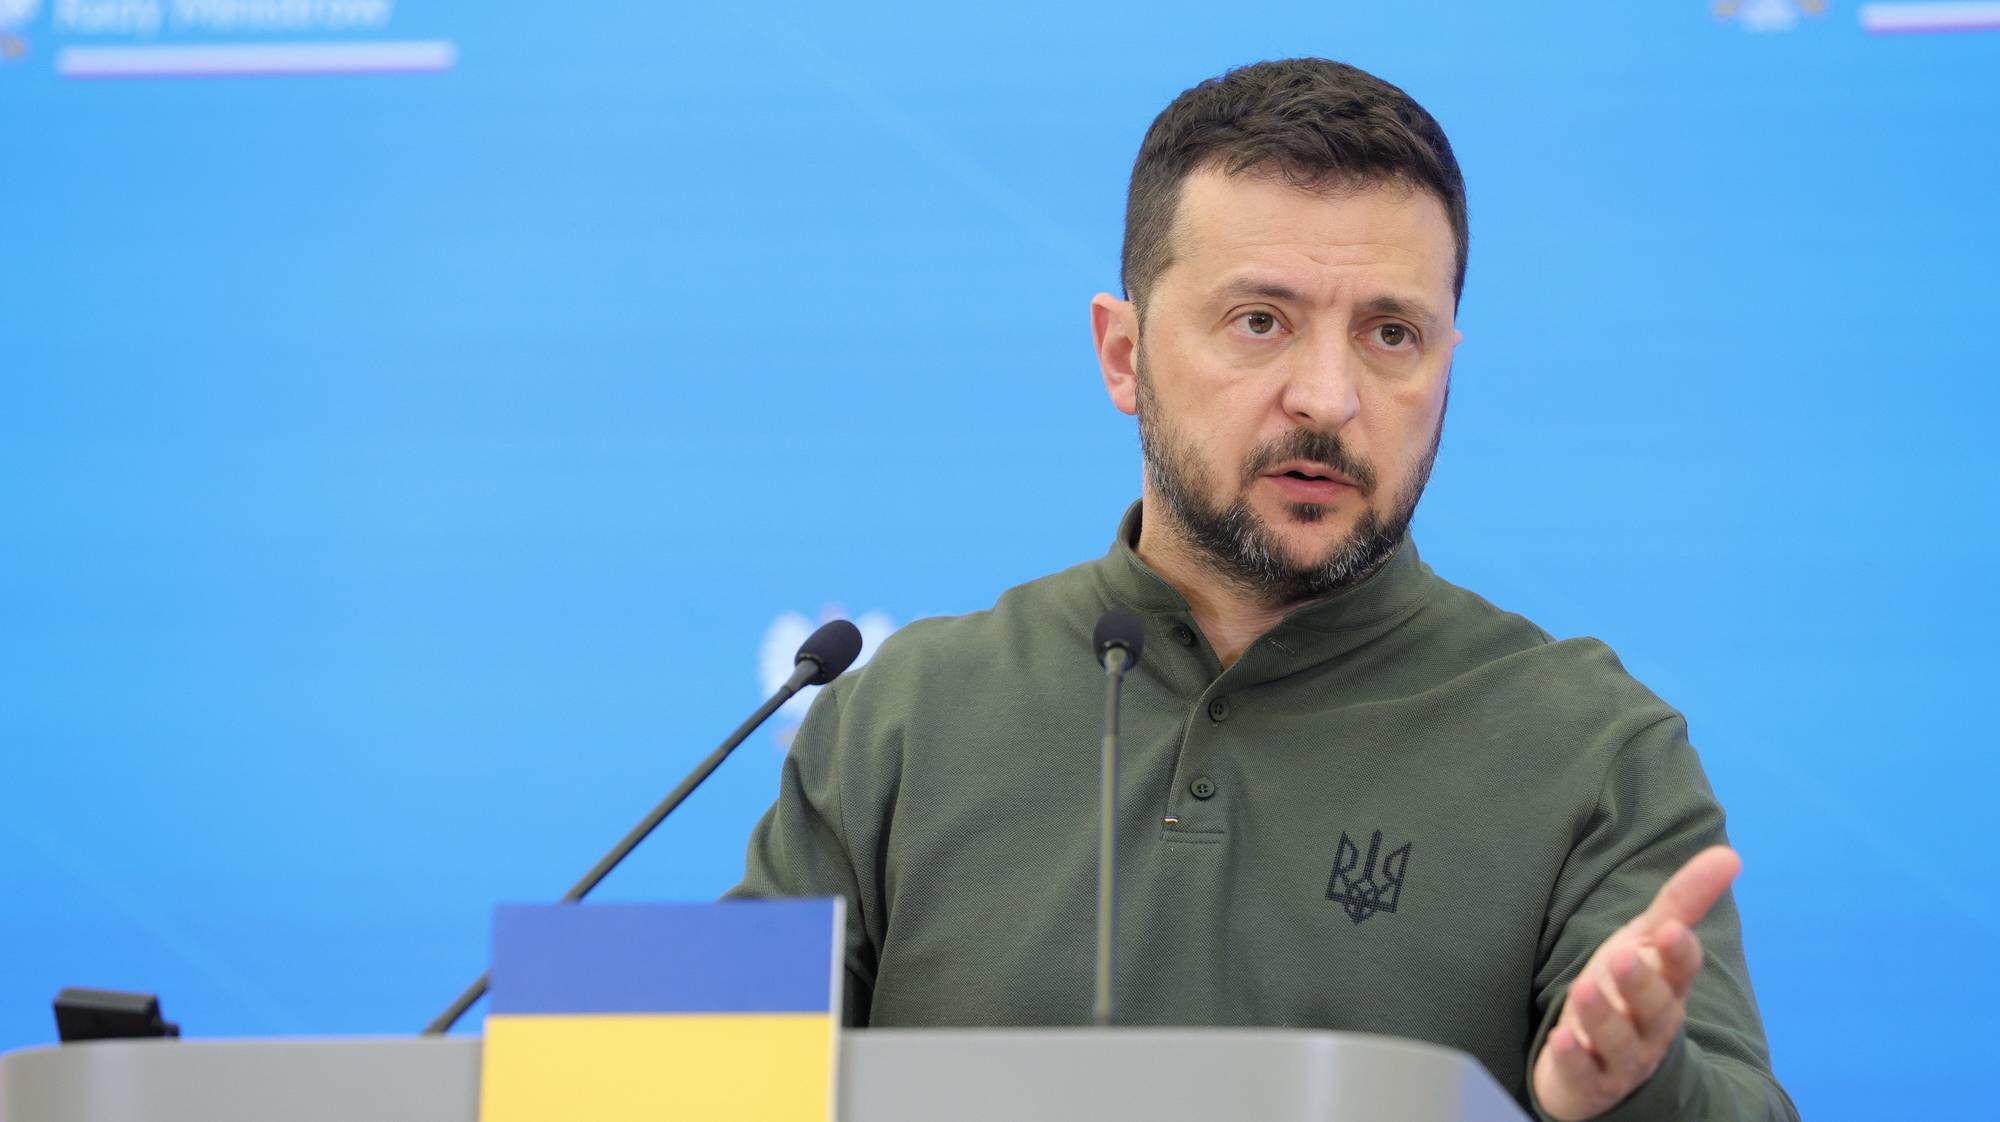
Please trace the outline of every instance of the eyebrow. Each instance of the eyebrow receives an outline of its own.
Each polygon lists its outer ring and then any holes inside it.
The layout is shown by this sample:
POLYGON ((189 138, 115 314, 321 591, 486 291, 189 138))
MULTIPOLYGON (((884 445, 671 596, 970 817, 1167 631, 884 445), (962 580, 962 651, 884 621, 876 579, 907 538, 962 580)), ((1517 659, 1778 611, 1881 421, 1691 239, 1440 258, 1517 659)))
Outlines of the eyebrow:
POLYGON ((1381 295, 1362 303, 1362 309, 1372 314, 1392 316, 1413 321, 1421 327, 1428 329, 1437 323, 1438 317, 1426 304, 1390 295, 1381 295))
POLYGON ((1232 299, 1255 297, 1281 301, 1304 302, 1304 295, 1297 290, 1282 283, 1251 277, 1238 277, 1227 282, 1215 291, 1217 298, 1232 299))
MULTIPOLYGON (((1226 282, 1216 290, 1216 299, 1258 298, 1297 303, 1307 302, 1304 294, 1289 285, 1276 281, 1254 277, 1239 277, 1226 282)), ((1439 316, 1423 301, 1395 295, 1384 294, 1369 298, 1360 305, 1361 310, 1371 315, 1385 315, 1410 320, 1427 329, 1436 325, 1439 316)))

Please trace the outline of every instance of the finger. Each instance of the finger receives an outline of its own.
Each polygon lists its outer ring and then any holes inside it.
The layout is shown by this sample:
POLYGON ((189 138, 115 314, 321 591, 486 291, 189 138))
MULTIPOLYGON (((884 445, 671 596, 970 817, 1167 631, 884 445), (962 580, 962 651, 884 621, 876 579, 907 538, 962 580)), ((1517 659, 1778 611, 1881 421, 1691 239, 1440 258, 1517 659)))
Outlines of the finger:
POLYGON ((1569 999, 1577 1014, 1577 1024, 1587 1038, 1590 1050, 1602 1068, 1612 1076, 1620 1076, 1636 1066, 1635 1058, 1642 1049, 1633 1023, 1624 1013, 1614 1007, 1607 993, 1593 979, 1582 979, 1573 985, 1569 999))
POLYGON ((1650 959, 1658 958, 1625 947, 1613 953, 1610 968, 1612 981, 1622 999, 1621 1004, 1640 1039, 1656 1043, 1672 1029, 1678 1029, 1679 996, 1650 959))
MULTIPOLYGON (((1595 1099, 1604 1075, 1590 1052, 1567 1026, 1559 1026, 1551 1032, 1544 1046, 1544 1052, 1558 1081, 1568 1093, 1567 1099, 1589 1101, 1595 1099)), ((1540 1089, 1546 1103, 1547 1097, 1546 1089, 1540 1089)))
POLYGON ((1684 998, 1703 965, 1704 951, 1699 937, 1691 930, 1677 921, 1669 921, 1656 932, 1654 944, 1658 960, 1658 969, 1669 985, 1684 998))
POLYGON ((1659 891, 1652 903, 1640 918, 1642 928, 1655 928, 1669 920, 1676 920, 1690 928, 1700 923, 1741 869, 1741 858, 1727 846, 1713 846, 1699 853, 1680 868, 1659 891))

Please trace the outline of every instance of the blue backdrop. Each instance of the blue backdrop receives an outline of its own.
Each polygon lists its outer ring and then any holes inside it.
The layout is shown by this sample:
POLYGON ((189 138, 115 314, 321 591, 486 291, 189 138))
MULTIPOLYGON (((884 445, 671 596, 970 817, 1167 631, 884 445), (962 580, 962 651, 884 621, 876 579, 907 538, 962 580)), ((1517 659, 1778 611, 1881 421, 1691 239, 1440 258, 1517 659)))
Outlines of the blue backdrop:
MULTIPOLYGON (((1902 6, 1813 3, 1090 5, 871 8, 605 3, 558 11, 467 3, 0 0, 0 1018, 0 1050, 53 1039, 47 1001, 65 983, 148 989, 195 1035, 413 1032, 482 968, 492 904, 555 896, 761 697, 763 657, 828 612, 869 613, 869 629, 988 605, 1003 588, 1101 552, 1139 480, 1133 425, 1105 402, 1088 342, 1088 297, 1115 284, 1125 174, 1149 119, 1183 87, 1241 61, 1313 52, 1358 63, 1406 87, 1446 124, 1467 172, 1474 235, 1450 421, 1416 534, 1437 571, 1561 635, 1599 635, 1688 718, 1748 864, 1738 892, 1778 1071, 1811 1119, 1989 1116, 1998 935, 1986 817, 1998 774, 1976 689, 1994 670, 1993 323, 2000 34, 1888 31, 1902 6), (300 67, 385 73, 152 80, 132 73, 300 67), (350 48, 308 60, 263 48, 302 42, 350 48)), ((603 890, 608 898, 706 898, 731 884, 782 758, 782 726, 751 741, 603 890)))

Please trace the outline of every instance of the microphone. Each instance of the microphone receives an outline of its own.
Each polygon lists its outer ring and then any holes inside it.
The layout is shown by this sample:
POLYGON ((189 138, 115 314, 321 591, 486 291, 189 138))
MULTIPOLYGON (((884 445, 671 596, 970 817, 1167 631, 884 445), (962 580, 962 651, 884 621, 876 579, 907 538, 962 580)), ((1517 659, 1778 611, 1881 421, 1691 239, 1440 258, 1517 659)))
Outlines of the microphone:
POLYGON ((787 698, 805 685, 825 685, 831 682, 850 667, 861 651, 863 638, 857 627, 847 620, 837 619, 824 624, 809 636, 795 655, 795 671, 792 679, 801 681, 800 686, 793 686, 790 679, 780 690, 787 698), (813 663, 814 671, 800 680, 800 673, 806 663, 813 663))
MULTIPOLYGON (((844 619, 825 623, 804 641, 795 657, 795 669, 788 679, 741 725, 708 756, 560 899, 562 903, 578 903, 664 820, 687 796, 721 765, 731 752, 789 699, 807 685, 826 685, 848 669, 859 654, 864 640, 855 625, 844 619)), ((483 974, 421 1031, 423 1035, 443 1034, 489 989, 490 971, 483 974)))
POLYGON ((1138 662, 1144 646, 1143 624, 1137 616, 1126 609, 1115 607, 1102 614, 1093 631, 1093 644, 1098 661, 1114 674, 1128 670, 1138 662), (1112 672, 1110 660, 1113 650, 1122 652, 1122 669, 1112 672))
POLYGON ((1093 648, 1106 673, 1105 713, 1100 775, 1100 814, 1095 978, 1094 1023, 1103 1028, 1114 1023, 1115 1001, 1113 990, 1116 913, 1115 869, 1116 771, 1119 730, 1119 701, 1124 674, 1137 663, 1145 645, 1143 624, 1137 616, 1123 608, 1113 606, 1100 617, 1093 631, 1093 648))

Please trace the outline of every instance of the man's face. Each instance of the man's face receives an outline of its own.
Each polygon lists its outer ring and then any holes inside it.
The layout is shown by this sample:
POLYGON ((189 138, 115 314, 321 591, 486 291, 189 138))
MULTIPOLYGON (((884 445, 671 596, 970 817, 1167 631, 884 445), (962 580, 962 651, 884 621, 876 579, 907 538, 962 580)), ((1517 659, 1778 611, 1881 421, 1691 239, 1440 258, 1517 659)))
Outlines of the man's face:
POLYGON ((1401 539, 1426 483, 1440 436, 1451 356, 1458 340, 1451 287, 1457 249, 1443 207, 1430 193, 1390 184, 1331 194, 1304 190, 1261 175, 1203 171, 1186 180, 1172 237, 1172 260, 1147 295, 1143 318, 1126 302, 1098 297, 1099 347, 1114 402, 1139 418, 1151 512, 1214 574, 1270 603, 1289 604, 1331 593, 1372 573, 1401 539), (1130 377, 1114 377, 1119 321, 1131 328, 1130 377))

